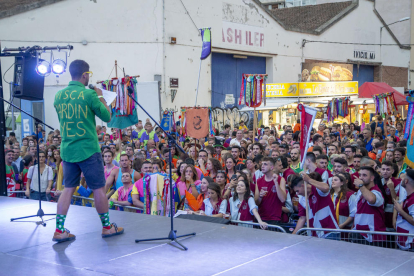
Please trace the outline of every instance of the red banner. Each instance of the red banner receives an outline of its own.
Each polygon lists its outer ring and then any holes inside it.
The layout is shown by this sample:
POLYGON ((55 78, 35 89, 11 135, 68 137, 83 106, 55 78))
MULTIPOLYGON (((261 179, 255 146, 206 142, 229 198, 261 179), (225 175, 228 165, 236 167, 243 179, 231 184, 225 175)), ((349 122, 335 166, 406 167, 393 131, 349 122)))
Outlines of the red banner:
POLYGON ((300 140, 301 162, 301 168, 302 168, 305 160, 304 156, 305 156, 309 146, 309 143, 310 135, 317 112, 317 110, 311 107, 300 104, 296 107, 301 113, 301 135, 300 140))

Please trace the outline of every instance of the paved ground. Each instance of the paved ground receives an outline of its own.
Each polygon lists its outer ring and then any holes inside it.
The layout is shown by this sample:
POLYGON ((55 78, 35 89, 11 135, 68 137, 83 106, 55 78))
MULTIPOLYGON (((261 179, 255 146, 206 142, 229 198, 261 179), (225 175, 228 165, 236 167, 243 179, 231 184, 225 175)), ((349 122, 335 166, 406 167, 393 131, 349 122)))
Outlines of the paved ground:
MULTIPOLYGON (((36 225, 37 218, 24 220, 29 222, 10 222, 10 218, 37 214, 38 202, 30 200, 0 197, 0 204, 0 275, 163 275, 183 275, 187 273, 194 275, 274 275, 336 275, 413 275, 414 267, 414 254, 397 250, 387 249, 260 230, 180 219, 174 219, 178 235, 196 232, 197 236, 180 240, 189 250, 183 251, 163 241, 157 242, 135 243, 136 238, 142 239, 168 236, 171 219, 125 212, 110 211, 111 221, 126 229, 124 235, 106 239, 101 239, 101 224, 94 208, 71 206, 65 226, 78 237, 75 242, 56 244, 51 241, 55 227, 54 216, 48 217, 47 226, 36 225)), ((56 209, 55 203, 43 203, 43 210, 47 213, 54 213, 56 209)))

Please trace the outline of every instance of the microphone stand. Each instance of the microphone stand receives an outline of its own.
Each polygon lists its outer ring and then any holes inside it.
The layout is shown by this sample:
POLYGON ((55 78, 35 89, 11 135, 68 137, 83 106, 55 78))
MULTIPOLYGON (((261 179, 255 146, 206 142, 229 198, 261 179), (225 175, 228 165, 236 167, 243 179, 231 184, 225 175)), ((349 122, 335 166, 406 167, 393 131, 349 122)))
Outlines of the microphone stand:
POLYGON ((176 234, 177 230, 174 230, 173 221, 174 213, 173 215, 174 205, 173 187, 172 172, 172 155, 171 150, 172 146, 176 146, 180 151, 185 152, 177 143, 173 137, 163 129, 157 121, 140 105, 133 95, 133 89, 130 87, 128 87, 128 95, 151 119, 164 133, 168 137, 169 159, 169 163, 170 195, 170 208, 171 228, 168 237, 164 238, 142 239, 136 239, 135 242, 137 243, 146 241, 169 240, 181 246, 185 251, 189 249, 176 240, 178 238, 190 236, 195 236, 197 233, 193 233, 177 236, 176 234))
POLYGON ((34 217, 40 217, 41 221, 37 223, 40 224, 44 226, 45 228, 46 224, 43 219, 43 216, 54 216, 57 214, 44 214, 44 211, 42 210, 41 199, 40 192, 41 194, 40 173, 40 169, 39 160, 40 162, 39 153, 39 137, 38 124, 42 124, 52 130, 55 130, 54 129, 40 120, 40 119, 36 118, 30 114, 18 107, 12 103, 0 97, 0 101, 1 100, 9 104, 35 120, 36 133, 37 151, 37 163, 38 177, 39 205, 39 210, 38 210, 36 215, 25 216, 25 217, 12 218, 11 221, 13 221, 34 217))

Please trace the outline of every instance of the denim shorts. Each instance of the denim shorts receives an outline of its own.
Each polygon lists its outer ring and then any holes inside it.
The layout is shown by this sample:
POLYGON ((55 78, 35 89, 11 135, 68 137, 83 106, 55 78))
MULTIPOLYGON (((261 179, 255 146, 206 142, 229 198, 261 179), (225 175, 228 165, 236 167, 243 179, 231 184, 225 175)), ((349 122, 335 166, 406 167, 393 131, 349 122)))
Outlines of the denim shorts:
POLYGON ((79 186, 81 173, 83 172, 87 186, 92 190, 101 188, 105 186, 104 166, 103 163, 102 155, 99 151, 83 161, 72 163, 64 161, 63 165, 64 183, 66 188, 71 188, 79 186))

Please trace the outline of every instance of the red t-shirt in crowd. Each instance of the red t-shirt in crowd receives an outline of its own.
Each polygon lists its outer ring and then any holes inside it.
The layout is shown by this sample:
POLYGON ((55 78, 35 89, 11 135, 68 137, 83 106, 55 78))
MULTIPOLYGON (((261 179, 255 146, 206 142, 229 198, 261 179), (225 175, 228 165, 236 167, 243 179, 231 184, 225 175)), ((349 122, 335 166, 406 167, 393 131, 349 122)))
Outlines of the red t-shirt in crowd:
MULTIPOLYGON (((258 211, 260 216, 263 221, 268 221, 273 220, 280 221, 282 218, 282 207, 285 205, 280 200, 278 196, 275 184, 273 180, 269 181, 265 181, 265 175, 257 180, 258 189, 259 193, 263 187, 267 187, 267 194, 263 197, 261 202, 258 207, 258 211)), ((278 176, 277 183, 279 185, 282 178, 281 176, 278 176)))

